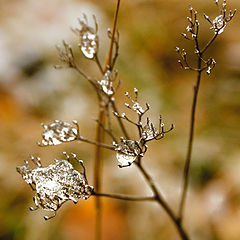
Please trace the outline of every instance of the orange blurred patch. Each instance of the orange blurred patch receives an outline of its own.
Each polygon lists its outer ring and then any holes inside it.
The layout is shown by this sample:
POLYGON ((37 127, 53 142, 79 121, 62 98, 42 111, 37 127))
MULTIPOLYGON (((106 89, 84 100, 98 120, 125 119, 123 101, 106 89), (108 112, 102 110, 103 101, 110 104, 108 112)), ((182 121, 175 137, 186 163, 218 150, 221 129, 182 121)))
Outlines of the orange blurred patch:
POLYGON ((2 89, 0 89, 0 121, 9 121, 15 120, 19 118, 21 114, 21 108, 20 106, 14 97, 4 90, 2 89))
MULTIPOLYGON (((65 216, 62 223, 63 230, 64 234, 67 238, 72 240, 79 239, 90 240, 94 239, 95 221, 95 202, 93 197, 86 201, 80 201, 77 205, 72 207, 65 216)), ((107 240, 119 240, 126 239, 125 235, 127 231, 126 219, 123 211, 117 203, 115 204, 110 200, 104 199, 106 200, 102 200, 103 207, 102 220, 102 239, 107 240)))

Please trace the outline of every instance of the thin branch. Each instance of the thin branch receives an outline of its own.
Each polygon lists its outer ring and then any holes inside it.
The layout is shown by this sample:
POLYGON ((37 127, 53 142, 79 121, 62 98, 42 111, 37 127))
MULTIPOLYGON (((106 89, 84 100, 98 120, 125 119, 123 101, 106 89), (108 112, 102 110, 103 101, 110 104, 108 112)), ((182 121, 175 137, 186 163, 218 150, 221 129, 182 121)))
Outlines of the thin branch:
POLYGON ((114 21, 112 29, 112 36, 108 53, 105 66, 105 73, 109 67, 110 71, 112 68, 112 55, 113 47, 115 39, 115 35, 117 24, 118 15, 120 6, 120 0, 118 0, 115 14, 114 21))
MULTIPOLYGON (((126 139, 130 139, 130 138, 124 125, 121 118, 117 117, 117 119, 119 123, 121 129, 126 139)), ((116 112, 119 116, 119 113, 116 106, 114 101, 111 100, 111 105, 115 113, 116 112)))
MULTIPOLYGON (((101 191, 102 176, 103 156, 102 158, 103 153, 101 148, 100 145, 96 145, 95 151, 94 168, 94 182, 95 190, 97 191, 101 191)), ((100 198, 97 197, 95 202, 96 206, 96 226, 95 239, 97 240, 101 240, 102 233, 101 229, 102 221, 102 210, 100 198)), ((96 140, 101 146, 103 141, 104 143, 104 131, 100 126, 100 124, 97 125, 96 134, 96 140)), ((99 112, 98 121, 104 126, 105 121, 105 117, 104 110, 101 106, 101 102, 99 102, 99 112)))
MULTIPOLYGON (((189 177, 189 170, 191 161, 192 149, 194 135, 195 117, 196 108, 198 95, 200 85, 201 77, 201 73, 199 70, 197 77, 197 82, 195 86, 194 87, 194 93, 192 106, 191 115, 190 133, 189 137, 187 154, 185 162, 183 178, 184 178, 183 183, 183 187, 180 204, 179 211, 179 218, 182 222, 184 208, 187 190, 188 189, 189 177)), ((200 69, 201 67, 201 61, 199 57, 199 61, 198 65, 200 69)))
POLYGON ((197 102, 199 89, 200 88, 201 76, 203 70, 207 68, 203 67, 202 69, 203 56, 204 52, 209 48, 214 41, 218 35, 217 31, 215 34, 206 45, 203 49, 204 50, 199 50, 199 48, 198 35, 195 41, 196 45, 196 49, 199 51, 198 56, 198 66, 197 81, 195 86, 194 87, 194 92, 192 104, 191 115, 190 131, 189 136, 187 152, 184 168, 183 179, 183 187, 180 201, 179 210, 179 218, 181 222, 183 219, 183 215, 186 199, 187 192, 189 183, 189 172, 191 160, 194 135, 195 119, 197 102))
POLYGON ((95 141, 89 140, 81 136, 77 138, 77 140, 91 144, 101 147, 107 149, 111 150, 115 150, 115 147, 105 144, 95 141))
POLYGON ((75 63, 75 65, 71 67, 74 69, 87 80, 88 80, 91 85, 92 85, 96 92, 99 100, 100 98, 99 90, 94 80, 87 76, 86 72, 85 74, 75 63))
POLYGON ((156 200, 154 196, 144 197, 146 196, 137 196, 139 197, 125 195, 121 194, 105 193, 95 193, 95 191, 92 195, 101 197, 105 197, 117 199, 121 200, 136 201, 154 201, 156 200))
POLYGON ((95 58, 94 56, 95 62, 96 62, 99 69, 102 74, 104 74, 104 71, 100 62, 97 54, 95 54, 95 58))
POLYGON ((151 177, 146 171, 142 165, 141 163, 141 159, 138 160, 140 161, 135 162, 138 168, 141 172, 145 178, 146 181, 150 187, 154 195, 154 197, 157 203, 163 208, 174 224, 182 240, 189 240, 189 238, 187 234, 183 228, 181 224, 181 222, 178 217, 176 217, 172 210, 165 200, 162 195, 158 190, 154 182, 151 177))
POLYGON ((208 49, 217 37, 218 36, 218 32, 215 32, 214 36, 212 38, 201 51, 200 50, 201 55, 208 49))
POLYGON ((81 75, 87 80, 91 82, 93 80, 91 78, 87 76, 87 74, 80 69, 75 63, 74 66, 71 67, 73 68, 81 75))
POLYGON ((114 68, 116 61, 119 55, 119 33, 117 30, 117 40, 115 40, 115 52, 112 63, 112 68, 114 68))
POLYGON ((118 141, 114 135, 113 134, 111 130, 106 129, 104 125, 100 122, 98 121, 100 120, 96 120, 96 121, 105 132, 111 137, 113 141, 117 143, 118 141))

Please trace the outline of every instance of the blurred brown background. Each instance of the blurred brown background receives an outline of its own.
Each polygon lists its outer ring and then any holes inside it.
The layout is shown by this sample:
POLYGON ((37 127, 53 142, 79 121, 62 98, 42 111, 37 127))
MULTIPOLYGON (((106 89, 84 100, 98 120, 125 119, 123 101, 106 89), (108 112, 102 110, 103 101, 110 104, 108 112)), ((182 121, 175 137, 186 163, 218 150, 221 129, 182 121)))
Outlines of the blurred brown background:
MULTIPOLYGON (((111 26, 116 1, 104 0, 99 1, 95 0, 82 1, 78 0, 0 0, 0 186, 0 239, 8 240, 59 240, 94 239, 94 210, 93 197, 86 201, 82 200, 75 206, 71 201, 63 205, 55 218, 47 222, 43 220, 44 211, 29 212, 28 207, 33 205, 32 199, 33 193, 14 168, 19 165, 31 154, 41 157, 44 166, 51 163, 53 159, 62 157, 62 151, 75 152, 84 160, 88 168, 89 183, 93 183, 93 147, 82 143, 72 143, 54 147, 40 148, 34 143, 41 138, 40 122, 49 123, 55 119, 66 120, 77 119, 81 125, 82 134, 90 139, 94 139, 95 119, 97 115, 96 96, 89 85, 73 71, 65 69, 56 71, 52 66, 59 63, 55 46, 64 39, 71 43, 77 51, 77 40, 70 30, 70 26, 76 26, 78 17, 83 13, 97 15, 100 32, 100 57, 103 62, 108 44, 106 29, 111 26)), ((219 14, 213 0, 172 0, 168 1, 158 0, 123 0, 119 17, 120 43, 120 56, 117 65, 122 83, 117 102, 122 112, 125 99, 123 92, 138 87, 141 103, 147 101, 152 107, 150 116, 156 124, 158 113, 162 114, 166 124, 174 123, 176 127, 166 138, 156 143, 149 144, 149 150, 144 159, 144 164, 171 205, 177 207, 180 192, 181 180, 189 130, 190 111, 195 77, 194 73, 180 70, 174 49, 176 45, 191 51, 191 44, 179 36, 187 26, 188 5, 192 4, 198 11, 200 15, 205 11, 212 19, 219 14)), ((210 77, 205 74, 201 85, 197 115, 196 135, 191 168, 191 187, 187 201, 185 224, 193 240, 240 240, 240 150, 239 146, 240 128, 240 48, 239 13, 209 49, 209 55, 215 58, 217 65, 210 77)), ((104 214, 103 239, 134 240, 178 239, 175 229, 164 212, 157 205, 150 203, 136 203, 117 200, 104 199, 104 214)), ((106 152, 103 185, 104 192, 110 192, 143 195, 152 193, 135 167, 119 169, 114 154, 106 152)), ((79 63, 91 76, 98 76, 97 68, 79 55, 79 63)), ((201 39, 204 44, 212 34, 208 23, 200 16, 201 23, 201 39)), ((229 0, 228 5, 232 8, 240 8, 240 2, 236 0, 229 0)))

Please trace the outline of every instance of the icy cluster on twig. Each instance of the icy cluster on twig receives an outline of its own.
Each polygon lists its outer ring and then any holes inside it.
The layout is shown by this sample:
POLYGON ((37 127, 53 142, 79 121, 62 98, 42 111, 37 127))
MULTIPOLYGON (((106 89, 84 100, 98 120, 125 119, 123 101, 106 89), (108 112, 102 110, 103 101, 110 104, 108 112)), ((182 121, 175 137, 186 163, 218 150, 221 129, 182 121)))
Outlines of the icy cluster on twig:
MULTIPOLYGON (((203 55, 205 51, 206 51, 216 38, 217 36, 223 32, 227 22, 231 21, 237 11, 235 9, 232 13, 231 9, 227 17, 226 12, 226 2, 227 1, 223 0, 223 3, 221 7, 219 7, 220 11, 220 15, 218 16, 212 21, 210 19, 205 13, 204 15, 205 19, 211 24, 211 29, 213 29, 215 34, 206 45, 206 46, 200 49, 199 38, 199 25, 200 25, 198 20, 197 11, 190 6, 189 10, 190 16, 186 18, 189 24, 186 29, 188 33, 182 33, 182 36, 186 39, 194 41, 195 45, 194 53, 196 54, 198 59, 199 59, 199 63, 197 67, 192 67, 189 63, 187 57, 187 53, 184 49, 180 50, 180 48, 176 46, 176 50, 179 55, 180 59, 178 61, 182 68, 186 70, 190 70, 199 72, 206 71, 207 74, 210 75, 212 70, 216 65, 216 61, 212 58, 208 58, 207 60, 203 59, 203 55)), ((215 1, 217 5, 218 5, 218 1, 215 1)))
POLYGON ((216 1, 216 3, 220 10, 219 9, 219 14, 212 22, 210 19, 205 13, 204 15, 205 19, 211 24, 211 29, 213 29, 216 35, 217 34, 221 34, 224 30, 228 22, 231 21, 234 16, 236 12, 236 8, 234 11, 230 10, 228 16, 226 13, 226 0, 223 0, 222 6, 220 7, 218 3, 218 1, 216 1))
POLYGON ((98 25, 96 19, 96 18, 93 14, 93 17, 95 25, 95 29, 89 26, 87 17, 84 13, 83 16, 83 20, 79 19, 78 19, 80 26, 80 28, 77 28, 73 29, 74 33, 76 33, 79 38, 79 43, 78 45, 81 51, 85 57, 89 59, 93 59, 97 53, 98 52, 98 48, 99 42, 97 33, 98 29, 98 25))
POLYGON ((142 150, 137 141, 129 140, 127 140, 122 138, 119 140, 121 140, 119 144, 112 143, 116 146, 116 148, 115 150, 117 151, 116 156, 119 163, 118 167, 127 167, 131 165, 137 158, 139 156, 143 156, 143 154, 142 150))
POLYGON ((150 122, 149 118, 147 118, 147 122, 145 126, 143 127, 141 127, 141 141, 146 142, 153 140, 153 139, 158 140, 162 139, 165 135, 167 133, 173 130, 174 129, 174 125, 172 123, 168 130, 165 130, 165 125, 162 121, 162 117, 160 115, 159 118, 159 126, 157 130, 156 127, 154 127, 153 123, 150 122))
POLYGON ((131 120, 124 112, 120 115, 117 111, 112 113, 119 119, 124 119, 137 128, 139 135, 139 140, 137 141, 132 140, 128 139, 128 140, 121 138, 119 145, 114 141, 113 145, 116 147, 115 149, 117 152, 116 156, 119 163, 119 167, 126 167, 131 165, 137 158, 141 159, 147 150, 147 145, 145 144, 149 141, 162 139, 166 133, 170 132, 174 127, 173 123, 168 130, 165 130, 165 126, 160 115, 159 120, 159 125, 158 129, 151 123, 148 116, 144 127, 142 121, 143 117, 150 108, 150 104, 146 104, 146 110, 138 103, 138 91, 135 87, 134 90, 135 96, 134 100, 127 91, 125 94, 130 100, 132 104, 125 103, 125 106, 130 109, 136 113, 138 117, 137 121, 131 120))
POLYGON ((40 158, 35 158, 31 155, 30 160, 36 165, 36 169, 31 169, 28 161, 25 161, 25 165, 17 167, 17 171, 21 174, 22 178, 30 185, 35 194, 34 198, 35 208, 30 208, 30 210, 36 210, 39 208, 50 211, 55 213, 51 216, 44 216, 45 220, 48 220, 56 215, 56 211, 60 208, 62 204, 71 199, 75 203, 77 203, 79 198, 86 199, 91 195, 93 191, 93 187, 89 185, 86 176, 83 161, 78 159, 75 154, 72 154, 72 158, 78 162, 81 166, 83 168, 83 172, 81 173, 74 169, 73 165, 69 161, 70 157, 64 152, 67 160, 55 160, 55 163, 50 165, 46 167, 42 167, 41 163, 40 158))
POLYGON ((116 70, 113 72, 109 70, 107 70, 104 74, 103 78, 99 81, 97 82, 102 92, 103 91, 106 95, 111 96, 113 96, 117 90, 120 84, 120 82, 119 80, 116 87, 113 86, 113 82, 116 80, 118 73, 117 75, 117 70, 116 70))
POLYGON ((112 95, 114 92, 113 85, 112 81, 113 83, 113 77, 111 71, 107 70, 105 74, 104 75, 102 80, 98 81, 98 83, 101 87, 102 91, 106 93, 108 95, 112 95))
POLYGON ((147 141, 151 140, 155 138, 159 135, 159 131, 156 129, 152 123, 151 124, 148 117, 147 119, 147 123, 142 129, 142 140, 143 138, 146 142, 147 141))
POLYGON ((134 111, 139 115, 143 115, 148 109, 149 111, 149 106, 148 104, 146 105, 147 107, 145 111, 142 106, 138 103, 138 89, 136 88, 134 88, 135 97, 134 99, 130 96, 128 92, 125 92, 125 94, 132 103, 131 105, 127 103, 125 103, 125 106, 130 109, 134 111))
POLYGON ((43 140, 40 142, 38 142, 38 145, 41 146, 58 145, 64 142, 69 142, 73 141, 77 139, 79 135, 79 129, 77 121, 74 120, 73 122, 74 126, 66 122, 61 121, 59 120, 55 120, 55 121, 49 124, 50 125, 41 124, 43 128, 43 131, 42 136, 43 140))

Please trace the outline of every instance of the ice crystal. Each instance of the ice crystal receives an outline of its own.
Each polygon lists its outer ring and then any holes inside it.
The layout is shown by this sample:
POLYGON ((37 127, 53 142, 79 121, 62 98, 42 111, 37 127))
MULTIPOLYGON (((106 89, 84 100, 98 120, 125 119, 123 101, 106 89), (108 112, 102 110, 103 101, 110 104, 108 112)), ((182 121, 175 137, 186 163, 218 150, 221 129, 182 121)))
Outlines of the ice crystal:
POLYGON ((98 38, 96 34, 90 31, 92 30, 88 28, 89 29, 84 28, 86 29, 83 28, 81 32, 80 38, 80 42, 79 45, 81 49, 81 50, 85 57, 92 59, 96 53, 97 52, 98 44, 98 38))
POLYGON ((98 83, 101 87, 102 91, 106 93, 108 95, 112 95, 114 92, 113 85, 112 81, 113 83, 113 76, 111 71, 107 70, 105 74, 104 75, 103 79, 100 81, 98 81, 98 83))
POLYGON ((146 141, 152 140, 153 139, 159 135, 159 131, 152 125, 154 124, 150 124, 149 121, 148 121, 146 125, 143 127, 142 138, 146 141))
MULTIPOLYGON (((62 143, 63 142, 68 142, 72 141, 76 139, 78 135, 78 131, 77 128, 66 122, 55 120, 54 122, 49 124, 49 125, 42 124, 43 128, 44 129, 42 135, 43 139, 40 144, 40 141, 38 144, 43 146, 52 145, 57 145, 62 143)), ((75 124, 77 123, 75 122, 74 122, 75 124)))
POLYGON ((131 106, 127 103, 125 103, 125 106, 134 111, 139 115, 143 115, 145 111, 142 106, 138 103, 137 98, 138 100, 138 89, 136 88, 134 88, 135 98, 134 100, 131 96, 130 96, 128 92, 125 92, 125 94, 129 99, 132 103, 132 106, 131 106))
POLYGON ((83 173, 78 172, 69 161, 69 156, 65 153, 67 160, 55 160, 55 163, 50 165, 46 167, 42 167, 40 160, 40 158, 31 157, 31 160, 35 163, 37 167, 35 169, 31 169, 28 161, 25 161, 25 165, 17 167, 17 171, 21 174, 22 178, 28 183, 35 192, 34 200, 35 208, 30 208, 30 210, 35 210, 39 208, 50 211, 54 211, 54 215, 50 217, 46 216, 44 217, 46 220, 55 216, 56 215, 56 211, 60 208, 62 204, 71 199, 74 203, 78 202, 79 198, 86 199, 91 195, 93 191, 93 187, 88 184, 85 173, 85 168, 82 161, 77 158, 75 154, 72 154, 73 158, 78 161, 83 168, 83 173))
POLYGON ((79 23, 81 27, 82 28, 77 28, 72 30, 79 36, 79 46, 83 54, 86 58, 93 59, 96 54, 98 50, 98 41, 99 43, 97 32, 97 25, 95 17, 94 16, 95 25, 95 29, 94 29, 88 25, 88 21, 86 15, 84 15, 84 19, 83 21, 79 19, 79 23))
POLYGON ((139 114, 140 115, 144 113, 144 110, 143 109, 138 102, 135 102, 132 107, 133 110, 137 112, 137 114, 139 114))
POLYGON ((138 142, 131 140, 129 140, 121 139, 121 141, 118 145, 117 143, 117 148, 115 149, 117 152, 116 156, 119 163, 119 167, 126 167, 131 165, 141 153, 141 149, 139 146, 138 142))
POLYGON ((213 25, 212 30, 213 28, 215 32, 219 34, 221 34, 223 32, 226 25, 226 23, 224 15, 220 15, 216 17, 213 21, 213 25))

